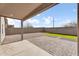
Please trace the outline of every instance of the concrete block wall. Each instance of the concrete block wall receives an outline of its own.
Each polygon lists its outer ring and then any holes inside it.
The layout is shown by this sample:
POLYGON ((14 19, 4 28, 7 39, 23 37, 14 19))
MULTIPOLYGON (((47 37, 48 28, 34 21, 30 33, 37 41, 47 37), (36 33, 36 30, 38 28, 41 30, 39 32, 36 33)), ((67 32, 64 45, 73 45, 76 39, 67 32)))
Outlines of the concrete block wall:
POLYGON ((23 30, 23 33, 31 33, 38 32, 42 32, 43 28, 30 28, 32 29, 28 28, 29 29, 23 28, 25 29, 17 28, 7 28, 6 31, 6 35, 12 35, 17 34, 21 34, 21 30, 23 30))
POLYGON ((27 28, 29 29, 23 28, 25 29, 17 28, 7 28, 6 31, 6 35, 21 34, 21 30, 23 30, 24 35, 25 33, 29 33, 42 32, 46 32, 59 33, 64 34, 77 35, 77 31, 76 27, 72 28, 74 27, 61 27, 57 28, 27 28))
POLYGON ((46 28, 45 31, 48 32, 56 33, 67 34, 73 35, 77 35, 77 28, 76 27, 72 28, 74 27, 60 27, 56 28, 46 28))
POLYGON ((33 28, 29 29, 31 28, 25 29, 27 28, 23 29, 23 33, 30 33, 39 32, 43 32, 43 28, 33 28))
POLYGON ((21 34, 21 28, 7 28, 5 32, 6 32, 6 35, 12 35, 17 34, 21 34))

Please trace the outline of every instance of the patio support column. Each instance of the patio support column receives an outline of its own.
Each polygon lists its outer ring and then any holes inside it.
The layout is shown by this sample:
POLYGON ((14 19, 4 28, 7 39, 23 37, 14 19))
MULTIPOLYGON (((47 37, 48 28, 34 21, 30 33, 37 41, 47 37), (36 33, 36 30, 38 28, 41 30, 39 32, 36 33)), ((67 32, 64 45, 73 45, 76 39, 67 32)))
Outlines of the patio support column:
POLYGON ((79 4, 77 4, 77 8, 78 6, 77 11, 77 31, 78 43, 78 57, 79 55, 79 4))
POLYGON ((21 19, 21 40, 23 40, 23 21, 21 19))

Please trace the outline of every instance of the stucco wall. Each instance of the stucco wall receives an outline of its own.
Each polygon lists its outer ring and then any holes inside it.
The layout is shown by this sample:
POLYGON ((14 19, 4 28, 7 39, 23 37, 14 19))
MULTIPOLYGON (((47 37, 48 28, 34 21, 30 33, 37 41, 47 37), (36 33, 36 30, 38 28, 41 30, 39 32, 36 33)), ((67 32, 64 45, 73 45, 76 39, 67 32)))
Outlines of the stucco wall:
MULTIPOLYGON (((57 28, 36 28, 28 29, 30 28, 26 29, 27 28, 23 29, 23 33, 27 33, 40 32, 46 32, 59 33, 66 34, 77 35, 77 32, 76 27, 72 28, 73 27, 66 27, 68 28, 64 27, 59 28, 61 27, 57 28)), ((22 29, 20 28, 9 28, 7 29, 6 30, 6 35, 16 34, 20 34, 22 29)))

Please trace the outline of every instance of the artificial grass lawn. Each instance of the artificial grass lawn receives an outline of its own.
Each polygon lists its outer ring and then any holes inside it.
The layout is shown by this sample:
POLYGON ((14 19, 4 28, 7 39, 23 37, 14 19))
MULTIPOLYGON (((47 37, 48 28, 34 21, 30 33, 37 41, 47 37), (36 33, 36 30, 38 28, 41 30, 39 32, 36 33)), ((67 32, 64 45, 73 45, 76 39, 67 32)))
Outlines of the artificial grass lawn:
POLYGON ((58 37, 65 38, 69 40, 77 42, 77 36, 69 35, 60 34, 50 33, 46 33, 48 37, 49 36, 53 36, 58 37))

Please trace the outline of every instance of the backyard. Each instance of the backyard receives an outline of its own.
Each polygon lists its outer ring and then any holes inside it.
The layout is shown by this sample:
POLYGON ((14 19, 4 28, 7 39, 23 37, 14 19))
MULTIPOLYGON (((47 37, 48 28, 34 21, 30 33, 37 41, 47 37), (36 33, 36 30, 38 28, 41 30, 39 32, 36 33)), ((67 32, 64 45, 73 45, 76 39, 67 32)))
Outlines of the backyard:
POLYGON ((47 56, 77 56, 77 32, 76 28, 77 30, 76 24, 77 26, 76 19, 76 12, 74 14, 72 9, 74 9, 76 11, 77 7, 76 9, 77 5, 75 4, 60 4, 56 6, 53 4, 44 4, 40 3, 42 4, 27 4, 19 5, 21 7, 23 8, 15 7, 18 6, 18 4, 11 4, 10 6, 7 4, 3 4, 3 6, 1 4, 1 13, 5 16, 6 15, 8 17, 3 17, 1 15, 1 22, 0 20, 1 25, 0 30, 1 28, 1 36, 0 34, 1 40, 0 51, 0 55, 17 56, 47 56), (2 9, 2 7, 5 5, 6 8, 4 8, 2 9), (5 14, 7 13, 11 13, 10 14, 6 14, 8 15, 5 14), (47 8, 52 7, 49 9, 47 8), (10 12, 8 11, 9 9, 10 11, 10 12), (26 6, 24 7, 21 6, 26 6), (15 11, 17 12, 12 12, 15 11), (61 33, 63 34, 58 34, 61 33), (53 7, 54 6, 56 7, 53 7), (66 10, 67 9, 69 10, 66 10), (48 11, 45 11, 46 10, 48 11), (10 15, 12 16, 9 16, 10 15), (9 17, 11 18, 8 18, 9 17))

